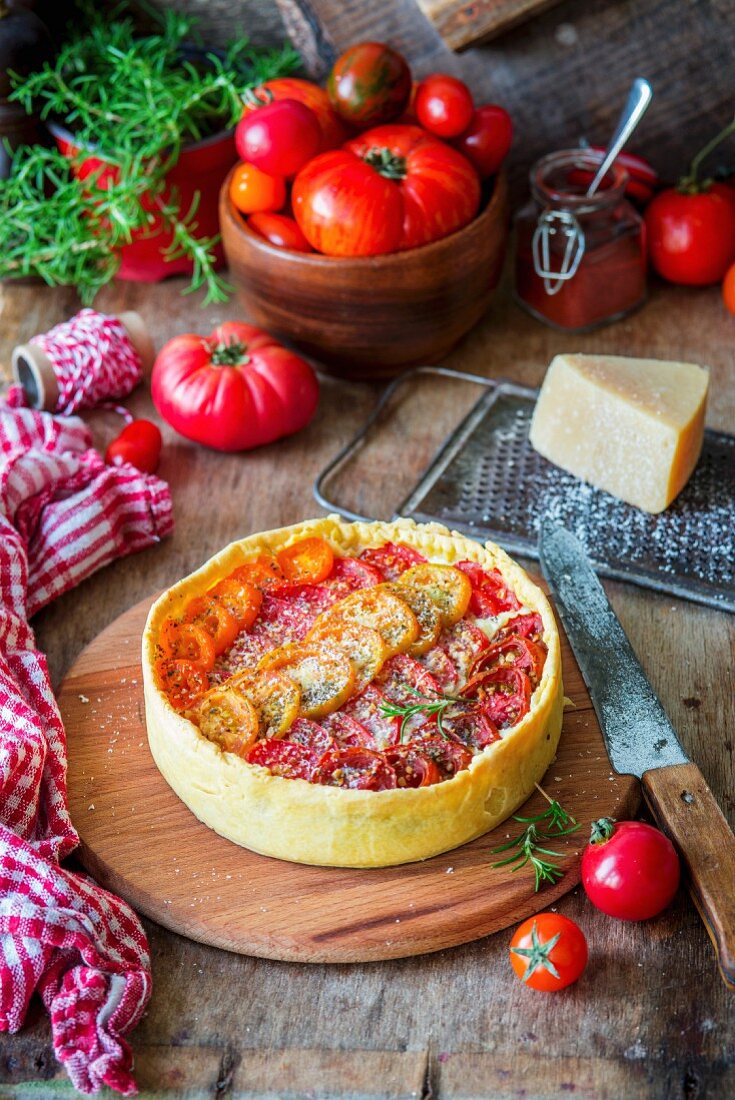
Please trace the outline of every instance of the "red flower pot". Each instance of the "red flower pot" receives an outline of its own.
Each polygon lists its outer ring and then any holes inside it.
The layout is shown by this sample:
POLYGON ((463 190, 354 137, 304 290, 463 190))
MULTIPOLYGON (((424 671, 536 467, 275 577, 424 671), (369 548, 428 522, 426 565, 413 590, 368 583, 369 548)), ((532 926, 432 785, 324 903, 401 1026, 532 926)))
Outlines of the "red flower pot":
MULTIPOLYGON (((234 142, 234 131, 230 130, 184 147, 177 162, 166 176, 166 188, 161 198, 166 201, 175 187, 181 212, 185 217, 198 191, 200 199, 195 216, 197 237, 211 237, 219 234, 218 199, 220 187, 228 172, 238 159, 234 142)), ((172 241, 173 234, 165 228, 155 203, 151 200, 142 204, 153 214, 153 221, 149 228, 134 231, 132 242, 121 249, 121 266, 116 277, 133 281, 154 282, 175 274, 192 274, 192 262, 185 257, 167 263, 163 254, 172 241)), ((115 177, 116 169, 94 154, 90 147, 90 155, 85 158, 76 170, 79 179, 83 179, 102 168, 98 181, 100 187, 115 177)), ((70 158, 77 158, 82 149, 75 141, 73 134, 57 124, 50 122, 49 127, 61 152, 70 158)), ((224 266, 224 254, 220 245, 216 247, 217 267, 224 266)))

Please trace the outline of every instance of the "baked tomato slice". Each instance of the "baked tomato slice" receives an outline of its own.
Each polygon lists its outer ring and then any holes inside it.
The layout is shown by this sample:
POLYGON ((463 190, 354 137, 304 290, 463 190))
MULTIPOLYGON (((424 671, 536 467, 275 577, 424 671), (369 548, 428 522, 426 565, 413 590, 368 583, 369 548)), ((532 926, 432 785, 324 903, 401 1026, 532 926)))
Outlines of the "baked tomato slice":
POLYGON ((490 719, 482 708, 478 707, 444 718, 442 725, 445 733, 451 738, 473 749, 480 750, 500 739, 500 734, 497 727, 490 719))
POLYGON ((326 752, 336 748, 336 742, 329 732, 321 725, 308 719, 298 718, 290 729, 285 740, 300 745, 310 753, 315 766, 319 762, 326 752))
POLYGON ((259 555, 255 558, 245 563, 233 571, 231 577, 243 580, 262 590, 270 588, 285 581, 282 571, 275 556, 267 553, 259 555))
POLYGON ((304 717, 317 718, 339 708, 354 690, 355 674, 350 660, 342 653, 334 649, 328 651, 322 646, 294 643, 279 647, 264 656, 259 663, 258 671, 282 672, 291 677, 301 690, 301 713, 304 717))
POLYGON ((278 552, 277 561, 284 576, 288 582, 317 584, 327 578, 332 570, 334 559, 334 554, 329 544, 321 537, 310 537, 301 540, 278 552))
POLYGON ((341 746, 366 748, 376 751, 378 747, 374 736, 367 727, 340 709, 325 717, 320 723, 341 746))
POLYGON ((387 715, 384 711, 389 702, 383 693, 371 684, 345 704, 343 711, 369 730, 380 750, 398 743, 400 739, 401 717, 387 715))
POLYGON ((515 725, 529 712, 532 689, 530 678, 519 668, 506 666, 481 672, 467 683, 462 693, 464 697, 476 699, 479 707, 496 726, 501 729, 515 725))
POLYGON ((386 760, 395 771, 398 788, 417 788, 432 785, 441 782, 442 775, 437 763, 424 753, 416 745, 409 744, 397 746, 387 750, 384 755, 386 760))
POLYGON ((211 591, 211 595, 220 601, 236 621, 239 630, 248 629, 256 619, 262 603, 262 592, 256 586, 242 578, 231 576, 219 582, 211 591))
POLYGON ((344 584, 345 588, 354 591, 381 583, 384 579, 381 572, 367 561, 352 557, 335 557, 333 568, 327 583, 331 582, 344 584))
POLYGON ((260 726, 258 713, 253 705, 243 693, 234 687, 210 689, 190 714, 204 736, 224 750, 244 757, 257 738, 260 726))
POLYGON ((386 761, 382 754, 367 749, 350 747, 337 749, 326 754, 322 759, 312 775, 312 782, 324 785, 357 790, 368 790, 375 791, 393 789, 398 785, 395 771, 386 761))
POLYGON ((254 673, 244 672, 234 677, 228 685, 236 688, 242 692, 254 706, 258 715, 260 736, 268 738, 282 737, 291 727, 298 717, 301 704, 301 690, 294 680, 285 673, 269 672, 254 673))
POLYGON ((442 621, 440 613, 436 605, 427 593, 420 587, 402 583, 400 580, 386 584, 386 590, 391 591, 405 602, 414 614, 419 625, 419 634, 408 650, 411 656, 419 656, 429 650, 436 643, 442 627, 442 621))
POLYGON ((214 641, 202 625, 169 619, 164 623, 160 636, 160 647, 164 657, 176 660, 183 659, 207 671, 213 667, 216 655, 214 641))
POLYGON ((213 642, 215 654, 218 656, 230 648, 239 632, 239 628, 237 620, 230 612, 223 601, 213 595, 194 598, 186 607, 184 618, 186 622, 199 625, 209 634, 213 642))
POLYGON ((310 780, 314 767, 312 754, 302 745, 279 739, 265 739, 256 742, 246 755, 247 762, 267 769, 272 775, 290 779, 299 779, 310 780))
POLYGON ((442 781, 453 778, 458 772, 467 768, 473 759, 473 754, 469 748, 458 742, 447 740, 439 736, 433 735, 429 727, 425 727, 427 731, 425 735, 415 737, 413 743, 418 748, 422 754, 434 762, 439 770, 442 781))
POLYGON ((420 663, 436 680, 442 692, 452 694, 459 686, 459 674, 457 666, 444 649, 439 646, 435 646, 420 658, 420 663))
POLYGON ((528 638, 537 643, 542 642, 544 631, 542 617, 538 612, 519 615, 507 621, 494 637, 493 641, 499 641, 508 636, 513 635, 528 638))
POLYGON ((412 566, 427 560, 420 552, 405 544, 386 543, 382 546, 364 550, 360 555, 360 560, 371 565, 379 571, 383 579, 390 580, 396 580, 412 566))
POLYGON ((465 574, 452 566, 431 563, 427 562, 413 566, 402 575, 400 583, 421 589, 434 603, 441 617, 441 623, 444 628, 450 627, 463 617, 469 606, 472 594, 472 583, 465 574))
POLYGON ((344 623, 355 623, 374 629, 380 634, 389 656, 404 651, 419 637, 420 629, 416 618, 407 603, 382 585, 360 590, 344 599, 317 619, 314 625, 319 627, 344 623))
POLYGON ((324 646, 328 649, 336 649, 349 658, 355 674, 354 692, 359 692, 371 682, 379 673, 388 655, 388 652, 381 636, 376 630, 358 623, 341 622, 314 627, 307 636, 307 642, 324 646))
POLYGON ((521 605, 498 569, 485 570, 477 563, 470 561, 458 562, 456 568, 467 575, 472 585, 472 594, 469 604, 469 611, 480 618, 494 617, 504 612, 520 609, 521 605))
POLYGON ((165 692, 170 703, 174 709, 182 711, 192 706, 209 688, 209 678, 206 670, 193 662, 183 659, 164 658, 157 661, 155 667, 156 677, 161 688, 165 692))
POLYGON ((390 702, 400 706, 409 706, 425 700, 430 700, 441 697, 440 684, 423 665, 406 653, 391 657, 386 663, 375 685, 390 702))
POLYGON ((485 651, 480 654, 474 663, 471 672, 472 679, 486 669, 506 667, 521 668, 529 677, 533 687, 537 685, 542 675, 547 652, 545 647, 527 638, 515 635, 510 635, 502 640, 492 643, 485 651))
POLYGON ((485 633, 476 626, 465 619, 462 619, 447 631, 441 633, 437 646, 442 649, 453 662, 457 670, 458 683, 465 683, 470 677, 470 671, 479 654, 489 647, 490 643, 485 633))

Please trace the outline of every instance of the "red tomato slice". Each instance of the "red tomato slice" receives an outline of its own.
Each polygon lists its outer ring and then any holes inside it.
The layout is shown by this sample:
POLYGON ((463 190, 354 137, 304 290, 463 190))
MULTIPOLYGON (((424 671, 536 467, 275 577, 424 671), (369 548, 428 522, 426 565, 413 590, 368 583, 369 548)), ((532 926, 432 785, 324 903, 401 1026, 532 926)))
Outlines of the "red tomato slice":
POLYGON ((343 558, 336 556, 332 571, 328 580, 344 582, 352 590, 357 590, 366 587, 370 587, 380 583, 384 580, 384 576, 376 567, 367 561, 349 557, 343 558))
POLYGON ((500 729, 517 724, 529 711, 532 688, 530 678, 520 668, 504 667, 482 672, 468 683, 461 693, 468 698, 476 697, 480 707, 490 720, 500 729))
POLYGON ((313 774, 312 781, 319 784, 358 790, 370 790, 374 791, 392 789, 397 785, 396 773, 380 753, 361 748, 341 748, 326 754, 313 774))
POLYGON ((444 693, 451 694, 459 685, 459 672, 457 666, 444 649, 439 646, 434 646, 425 654, 421 656, 420 662, 435 679, 444 693))
POLYGON ((441 782, 442 774, 437 764, 415 745, 408 744, 394 747, 385 751, 385 760, 395 770, 398 788, 415 788, 428 786, 441 782))
POLYGON ((322 718, 320 723, 341 746, 366 748, 376 751, 378 747, 375 738, 368 728, 354 718, 340 710, 322 718))
POLYGON ((182 659, 207 671, 213 667, 216 654, 213 639, 202 625, 185 622, 179 622, 169 619, 164 623, 160 636, 160 645, 165 657, 171 659, 182 659))
POLYGON ((300 779, 309 780, 315 767, 311 752, 302 745, 279 739, 267 738, 257 742, 245 756, 248 763, 266 768, 273 774, 288 779, 300 779))
POLYGON ((379 571, 381 578, 390 581, 396 580, 408 569, 412 566, 427 560, 420 552, 405 544, 387 543, 380 547, 365 549, 360 556, 360 560, 369 564, 379 571))
POLYGON ((184 618, 186 622, 201 625, 213 640, 215 653, 218 657, 232 645, 239 631, 237 619, 231 614, 224 603, 216 596, 202 596, 191 601, 187 606, 184 618))
POLYGON ((473 759, 473 754, 465 745, 433 735, 431 726, 427 726, 425 736, 421 730, 419 735, 415 736, 413 743, 420 749, 421 753, 433 761, 439 769, 443 780, 451 779, 460 771, 466 769, 473 759))
POLYGON ((333 551, 326 541, 318 537, 311 537, 299 541, 279 552, 277 556, 278 563, 285 578, 290 582, 316 584, 326 579, 331 572, 334 560, 333 551))
POLYGON ((397 717, 389 717, 384 715, 381 708, 388 703, 386 696, 371 684, 360 693, 343 705, 342 710, 369 730, 381 750, 398 743, 400 739, 401 718, 397 717))
POLYGON ((495 569, 488 572, 475 562, 465 561, 456 564, 456 568, 465 573, 472 583, 473 593, 469 607, 470 612, 480 618, 492 617, 509 610, 519 610, 521 606, 515 595, 508 586, 499 570, 495 569))
POLYGON ((445 732, 454 740, 475 749, 482 749, 500 739, 500 734, 497 727, 483 710, 479 708, 475 708, 453 717, 448 717, 442 722, 445 732))
POLYGON ((256 619, 261 606, 263 597, 261 591, 252 584, 240 578, 230 576, 218 583, 212 590, 211 594, 221 602, 235 619, 240 630, 248 629, 256 619))
POLYGON ((530 639, 515 635, 510 635, 502 640, 492 643, 474 662, 471 672, 472 679, 483 671, 494 668, 507 667, 520 668, 528 675, 534 688, 541 678, 547 654, 546 648, 530 639))
POLYGON ((507 621, 494 637, 493 641, 497 642, 511 635, 515 635, 530 639, 538 643, 542 641, 544 630, 542 619, 540 613, 532 613, 517 616, 507 621))
POLYGON ((159 684, 174 708, 180 711, 187 709, 208 690, 210 685, 207 671, 190 661, 182 659, 161 659, 156 662, 155 671, 159 684))
POLYGON ((423 698, 441 698, 441 692, 439 684, 432 674, 418 661, 405 654, 398 654, 387 660, 376 682, 377 687, 389 701, 401 706, 411 705, 422 701, 423 698))
POLYGON ((285 736, 285 740, 299 745, 310 753, 314 766, 319 762, 326 752, 336 748, 335 741, 328 731, 321 725, 308 719, 298 718, 292 725, 285 736))

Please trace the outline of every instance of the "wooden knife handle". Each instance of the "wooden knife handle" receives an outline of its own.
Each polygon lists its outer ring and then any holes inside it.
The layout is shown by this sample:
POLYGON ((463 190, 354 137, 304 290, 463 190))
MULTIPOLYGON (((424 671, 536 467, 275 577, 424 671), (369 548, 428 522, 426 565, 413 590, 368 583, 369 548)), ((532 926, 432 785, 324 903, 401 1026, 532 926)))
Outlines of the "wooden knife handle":
POLYGON ((689 879, 690 892, 712 940, 723 979, 729 987, 735 989, 735 837, 703 776, 695 764, 689 763, 648 770, 642 777, 643 790, 647 803, 663 830, 670 836, 683 860, 689 879))

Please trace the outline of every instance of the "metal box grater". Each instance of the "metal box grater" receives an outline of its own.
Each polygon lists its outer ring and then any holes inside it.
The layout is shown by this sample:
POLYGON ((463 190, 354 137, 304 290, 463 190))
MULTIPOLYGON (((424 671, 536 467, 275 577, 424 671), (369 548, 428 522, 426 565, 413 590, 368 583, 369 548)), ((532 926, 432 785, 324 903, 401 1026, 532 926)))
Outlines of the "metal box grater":
POLYGON ((422 521, 437 521, 474 537, 496 541, 510 552, 537 559, 536 542, 540 518, 547 514, 574 533, 584 546, 600 574, 735 612, 735 436, 706 430, 702 456, 686 488, 663 514, 648 514, 582 482, 542 458, 529 444, 529 426, 538 392, 505 381, 499 383, 442 368, 421 368, 397 380, 386 390, 363 430, 318 477, 314 490, 319 503, 350 518, 362 518, 326 499, 321 489, 328 475, 356 451, 396 388, 417 373, 438 374, 487 386, 486 391, 444 444, 396 514, 422 521))

